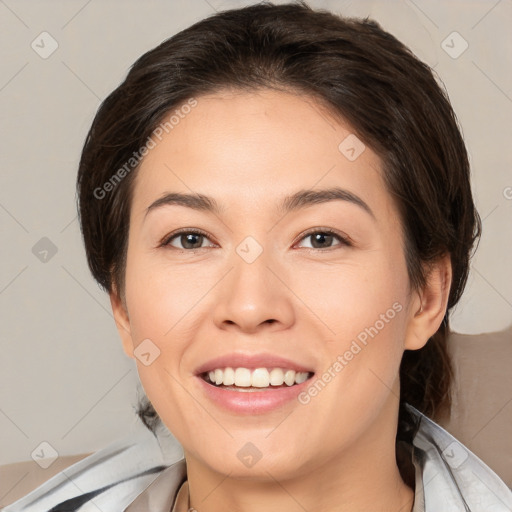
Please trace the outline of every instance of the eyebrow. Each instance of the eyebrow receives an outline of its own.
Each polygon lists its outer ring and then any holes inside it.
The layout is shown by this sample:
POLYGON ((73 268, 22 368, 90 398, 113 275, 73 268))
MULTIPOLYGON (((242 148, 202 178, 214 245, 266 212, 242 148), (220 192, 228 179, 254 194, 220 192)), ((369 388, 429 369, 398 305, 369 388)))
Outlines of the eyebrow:
MULTIPOLYGON (((306 208, 315 204, 319 204, 339 200, 348 202, 357 205, 367 213, 375 220, 376 218, 368 204, 355 194, 345 189, 336 187, 332 188, 315 190, 300 190, 293 194, 284 198, 278 206, 278 213, 284 214, 306 208)), ((205 211, 220 215, 223 210, 220 205, 214 198, 200 194, 167 193, 153 202, 146 210, 145 218, 149 212, 167 205, 179 205, 200 211, 205 211)))

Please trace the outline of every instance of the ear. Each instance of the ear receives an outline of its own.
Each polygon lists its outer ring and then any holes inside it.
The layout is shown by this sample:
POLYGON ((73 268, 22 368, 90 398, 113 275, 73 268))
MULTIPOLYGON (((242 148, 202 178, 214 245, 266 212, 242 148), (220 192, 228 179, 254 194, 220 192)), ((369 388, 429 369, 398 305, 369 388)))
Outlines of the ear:
POLYGON ((112 309, 117 328, 121 338, 124 351, 128 357, 134 358, 133 349, 134 351, 133 341, 131 335, 131 329, 130 322, 126 306, 113 285, 112 290, 109 295, 112 309))
POLYGON ((410 316, 407 329, 405 344, 405 349, 412 350, 417 350, 423 347, 429 339, 438 329, 441 324, 446 312, 451 285, 452 273, 450 254, 446 254, 431 265, 426 280, 427 281, 423 289, 414 293, 414 298, 411 302, 410 309, 410 316))

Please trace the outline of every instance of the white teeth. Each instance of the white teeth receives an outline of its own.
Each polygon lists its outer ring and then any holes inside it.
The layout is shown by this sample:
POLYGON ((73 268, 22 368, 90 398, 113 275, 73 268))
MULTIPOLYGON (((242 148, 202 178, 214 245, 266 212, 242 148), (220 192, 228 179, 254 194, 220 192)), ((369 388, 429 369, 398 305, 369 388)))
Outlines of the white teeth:
POLYGON ((249 369, 245 368, 237 368, 235 371, 235 385, 241 387, 250 387, 251 385, 251 372, 249 369))
POLYGON ((264 387, 268 387, 269 383, 269 373, 266 368, 258 368, 253 371, 251 377, 251 383, 253 387, 257 387, 261 388, 264 387))
POLYGON ((288 370, 284 375, 284 381, 288 386, 292 386, 295 382, 295 371, 291 370, 288 370))
POLYGON ((217 385, 233 386, 233 384, 239 387, 244 387, 267 388, 270 386, 280 386, 284 384, 291 386, 295 384, 299 384, 307 380, 309 372, 297 372, 280 368, 274 368, 270 369, 264 368, 259 368, 252 370, 243 367, 235 368, 228 367, 223 369, 218 368, 207 373, 210 381, 217 385))
POLYGON ((223 384, 226 385, 231 385, 235 384, 235 372, 233 368, 228 367, 224 369, 223 374, 223 384))
POLYGON ((271 370, 270 375, 270 384, 274 386, 279 386, 283 384, 284 382, 284 374, 282 370, 278 368, 275 368, 271 370))
POLYGON ((307 380, 308 376, 308 372, 297 372, 295 376, 295 383, 298 384, 299 384, 307 380))

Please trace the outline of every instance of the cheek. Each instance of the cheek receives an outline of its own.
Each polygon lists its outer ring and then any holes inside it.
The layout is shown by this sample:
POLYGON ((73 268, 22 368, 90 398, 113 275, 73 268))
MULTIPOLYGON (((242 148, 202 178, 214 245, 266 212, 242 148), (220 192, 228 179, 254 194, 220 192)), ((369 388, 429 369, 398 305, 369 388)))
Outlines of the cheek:
POLYGON ((150 261, 137 261, 136 257, 127 263, 126 295, 133 343, 135 347, 137 370, 143 389, 163 422, 181 434, 182 422, 176 422, 175 411, 180 410, 184 416, 188 417, 192 414, 188 411, 193 405, 183 390, 183 379, 181 364, 190 340, 182 333, 190 312, 190 291, 176 274, 171 275, 156 266, 150 261), (136 357, 144 351, 149 353, 150 363, 145 365, 144 357, 136 357))
MULTIPOLYGON (((323 370, 316 378, 320 381, 307 390, 302 402, 311 406, 312 415, 326 415, 339 434, 339 439, 350 440, 375 420, 384 403, 398 393, 397 382, 399 367, 403 352, 405 329, 407 281, 401 271, 373 272, 345 274, 342 288, 339 283, 330 283, 328 293, 337 297, 324 312, 325 316, 319 314, 336 334, 328 337, 324 344, 325 356, 323 370)), ((340 442, 336 436, 332 440, 333 445, 340 442)))
POLYGON ((408 277, 404 257, 393 248, 381 251, 379 257, 367 261, 362 265, 344 269, 343 273, 333 275, 331 280, 326 280, 324 311, 317 311, 318 316, 323 319, 330 329, 325 346, 328 356, 325 367, 342 378, 337 379, 340 392, 347 386, 354 386, 353 396, 371 395, 384 386, 383 391, 393 386, 403 353, 406 328, 406 314, 408 302, 408 277))
POLYGON ((135 252, 128 255, 126 273, 126 297, 130 320, 131 335, 136 354, 142 352, 143 342, 149 347, 149 353, 153 351, 159 355, 147 366, 137 359, 137 367, 140 379, 146 393, 157 409, 163 420, 167 411, 175 411, 178 401, 180 410, 189 407, 182 386, 178 383, 189 377, 190 368, 184 368, 184 356, 193 344, 193 338, 198 316, 204 314, 207 301, 204 296, 215 284, 215 277, 205 266, 193 272, 185 265, 168 264, 161 256, 151 257, 135 252))
POLYGON ((158 410, 175 410, 174 398, 178 392, 176 379, 180 380, 180 363, 187 344, 186 337, 178 334, 184 323, 187 312, 190 308, 186 299, 187 289, 176 275, 170 275, 154 264, 150 259, 129 255, 126 271, 126 300, 129 313, 131 334, 139 377, 146 394, 158 410), (161 401, 170 403, 164 404, 159 406, 161 401))
MULTIPOLYGON (((401 331, 403 326, 400 311, 405 309, 405 303, 408 286, 408 281, 405 263, 392 258, 368 258, 333 268, 316 269, 305 272, 298 278, 294 279, 293 288, 297 295, 302 298, 310 311, 309 315, 322 321, 318 324, 324 326, 324 339, 332 346, 336 345, 341 349, 350 341, 357 338, 364 343, 365 339, 371 339, 377 330, 381 334, 401 331)), ((379 336, 384 344, 388 336, 379 336)))
POLYGON ((196 277, 192 280, 189 273, 175 268, 171 269, 164 264, 151 258, 146 258, 136 255, 127 261, 126 282, 126 294, 133 340, 137 343, 146 338, 154 339, 164 343, 166 339, 172 339, 175 331, 179 330, 188 313, 199 299, 201 294, 201 290, 196 277))

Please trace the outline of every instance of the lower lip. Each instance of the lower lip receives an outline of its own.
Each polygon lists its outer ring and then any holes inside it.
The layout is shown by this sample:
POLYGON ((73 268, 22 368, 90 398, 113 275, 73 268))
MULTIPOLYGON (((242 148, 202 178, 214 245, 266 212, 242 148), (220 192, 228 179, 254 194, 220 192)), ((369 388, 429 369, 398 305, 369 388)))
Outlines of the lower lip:
POLYGON ((296 384, 292 386, 273 389, 269 388, 263 391, 235 391, 212 385, 208 383, 202 378, 197 376, 200 386, 207 397, 216 404, 227 410, 241 414, 261 414, 275 410, 296 399, 298 394, 304 390, 311 382, 311 377, 300 384, 296 384))

